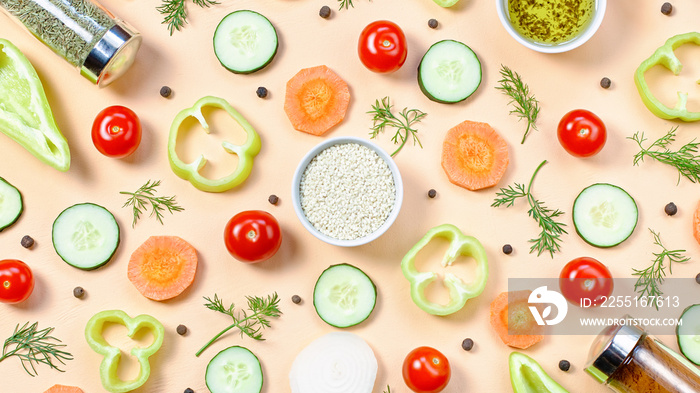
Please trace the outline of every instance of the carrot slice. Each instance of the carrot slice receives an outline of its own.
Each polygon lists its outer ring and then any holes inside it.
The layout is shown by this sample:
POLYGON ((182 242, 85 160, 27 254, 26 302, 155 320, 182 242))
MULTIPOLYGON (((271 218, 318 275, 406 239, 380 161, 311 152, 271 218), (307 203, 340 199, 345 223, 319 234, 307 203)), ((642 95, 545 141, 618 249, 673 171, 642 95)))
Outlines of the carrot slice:
POLYGON ((694 237, 699 244, 700 242, 700 202, 699 202, 694 213, 693 218, 693 233, 694 237))
POLYGON ((141 294, 150 299, 160 301, 170 299, 180 294, 191 285, 194 279, 198 262, 196 251, 188 242, 176 236, 152 236, 132 253, 128 266, 128 278, 141 294))
POLYGON ((531 291, 524 290, 518 291, 504 292, 498 295, 495 300, 491 303, 490 312, 490 319, 491 325, 504 343, 509 346, 520 349, 525 349, 543 340, 542 327, 537 324, 528 307, 528 301, 531 291), (509 334, 509 331, 517 333, 518 334, 509 334), (509 320, 511 323, 509 327, 509 320))
POLYGON ((84 391, 78 387, 68 386, 56 384, 48 389, 43 393, 84 393, 84 391))
POLYGON ((287 84, 284 108, 289 119, 296 130, 318 136, 322 135, 344 119, 350 99, 349 89, 347 83, 328 67, 324 65, 315 67, 303 69, 296 74, 287 84))
POLYGON ((504 139, 487 123, 464 121, 448 131, 443 144, 442 159, 442 166, 449 179, 452 183, 470 190, 477 190, 494 186, 499 182, 508 167, 509 157, 507 145, 504 139))

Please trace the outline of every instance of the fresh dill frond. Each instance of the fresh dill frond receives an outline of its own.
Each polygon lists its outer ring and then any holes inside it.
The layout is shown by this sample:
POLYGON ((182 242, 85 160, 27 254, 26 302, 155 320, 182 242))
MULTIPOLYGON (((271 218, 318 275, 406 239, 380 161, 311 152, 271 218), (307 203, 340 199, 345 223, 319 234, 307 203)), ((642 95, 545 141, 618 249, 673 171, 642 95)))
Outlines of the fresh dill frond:
POLYGON ((343 8, 348 9, 351 7, 355 8, 354 7, 353 0, 338 0, 339 4, 339 10, 342 10, 343 8))
POLYGON ((0 362, 11 357, 16 357, 20 359, 24 369, 29 375, 33 377, 37 375, 36 365, 43 364, 48 366, 53 369, 64 372, 55 361, 65 365, 65 361, 72 360, 73 356, 68 352, 61 349, 67 346, 61 343, 61 340, 49 335, 55 329, 51 327, 38 330, 38 321, 31 325, 27 322, 22 327, 18 324, 14 330, 13 334, 4 342, 2 354, 0 357, 0 362))
POLYGON ((634 156, 633 163, 635 166, 644 161, 644 157, 649 157, 662 163, 670 165, 676 168, 678 172, 678 185, 682 176, 694 183, 700 182, 700 157, 698 150, 699 143, 694 140, 684 145, 677 151, 670 150, 669 147, 675 140, 676 133, 678 125, 670 130, 667 134, 659 138, 646 148, 643 147, 643 142, 647 140, 644 136, 644 132, 637 132, 631 137, 626 138, 633 140, 638 144, 640 151, 634 156))
POLYGON ((523 82, 520 75, 506 66, 502 64, 500 72, 502 79, 499 81, 500 85, 495 88, 500 90, 511 99, 509 102, 513 107, 509 114, 516 114, 519 118, 527 120, 527 127, 521 143, 523 144, 531 129, 537 130, 536 122, 540 109, 538 100, 530 92, 528 85, 523 82))
POLYGON ((184 209, 176 203, 175 196, 155 196, 156 188, 160 185, 161 181, 154 181, 148 180, 146 184, 142 185, 136 192, 129 192, 121 191, 120 194, 130 195, 129 199, 126 201, 122 207, 132 206, 133 218, 132 227, 134 227, 144 210, 148 209, 147 205, 151 205, 151 212, 150 217, 155 216, 158 221, 163 225, 163 212, 166 210, 172 214, 184 210, 184 209))
MULTIPOLYGON (((186 19, 187 17, 186 0, 162 0, 162 4, 156 8, 164 17, 162 24, 167 24, 167 26, 171 36, 172 36, 175 30, 179 31, 187 23, 186 19)), ((207 8, 220 3, 214 0, 193 0, 193 3, 201 7, 207 8)))
POLYGON ((393 143, 401 145, 391 155, 392 157, 398 153, 404 146, 409 138, 409 133, 413 140, 414 145, 417 143, 422 149, 422 145, 417 135, 418 131, 413 126, 421 121, 427 114, 417 109, 411 109, 405 108, 399 114, 397 118, 391 111, 392 107, 389 96, 382 98, 381 102, 378 98, 372 106, 372 110, 366 113, 373 115, 373 126, 371 127, 370 138, 374 139, 388 127, 396 129, 396 133, 392 138, 393 143))

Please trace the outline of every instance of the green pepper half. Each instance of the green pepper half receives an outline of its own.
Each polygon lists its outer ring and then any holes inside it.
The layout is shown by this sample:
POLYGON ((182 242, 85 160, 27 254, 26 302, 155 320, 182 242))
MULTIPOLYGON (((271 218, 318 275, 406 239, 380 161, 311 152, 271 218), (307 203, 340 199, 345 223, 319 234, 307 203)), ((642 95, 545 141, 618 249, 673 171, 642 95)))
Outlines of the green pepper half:
POLYGON ((652 56, 642 62, 635 72, 634 78, 637 88, 642 100, 649 110, 657 116, 663 119, 679 119, 688 122, 696 121, 700 120, 700 112, 692 112, 687 110, 688 93, 678 91, 678 100, 674 108, 670 108, 660 102, 651 92, 645 78, 645 72, 657 65, 661 65, 674 73, 674 75, 679 75, 682 69, 682 64, 675 55, 674 51, 682 45, 690 43, 700 45, 700 33, 696 32, 691 32, 674 36, 668 39, 665 44, 657 49, 652 56))
POLYGON ((513 352, 509 357, 509 365, 511 382, 514 393, 567 393, 569 392, 551 378, 536 361, 528 356, 518 352, 513 352))
POLYGON ((57 126, 40 80, 32 65, 19 49, 7 40, 0 39, 0 131, 18 143, 43 162, 60 171, 68 171, 70 164, 70 153, 68 143, 57 126))
POLYGON ((261 146, 261 141, 258 134, 242 115, 233 108, 226 100, 211 96, 207 96, 198 100, 193 107, 181 111, 175 118, 171 126, 168 145, 168 155, 171 167, 175 174, 184 179, 189 181, 198 189, 209 192, 223 192, 237 186, 247 179, 251 172, 255 156, 259 153, 261 146), (209 127, 202 113, 202 107, 209 106, 225 110, 233 119, 237 121, 247 134, 246 142, 242 145, 236 145, 226 141, 222 142, 223 149, 230 154, 238 155, 238 164, 235 170, 229 174, 218 179, 210 179, 201 175, 200 170, 205 166, 207 159, 201 154, 193 163, 185 163, 179 158, 176 152, 176 143, 181 125, 189 116, 197 119, 207 133, 209 133, 209 127))
POLYGON ((122 310, 110 310, 97 313, 88 321, 85 331, 85 336, 88 344, 94 351, 104 356, 100 366, 100 376, 103 387, 108 391, 114 393, 125 393, 136 389, 145 384, 150 375, 150 368, 149 357, 156 353, 161 347, 165 333, 163 325, 150 315, 140 315, 132 319, 122 310), (127 335, 132 338, 140 329, 148 329, 152 333, 154 340, 150 346, 143 348, 136 347, 131 350, 131 355, 138 360, 140 367, 139 374, 135 379, 128 381, 122 381, 118 376, 118 369, 121 356, 120 349, 109 345, 102 335, 105 323, 115 323, 123 325, 128 329, 127 335))
POLYGON ((456 226, 449 224, 444 224, 430 229, 425 236, 409 250, 402 260, 402 270, 405 277, 409 280, 411 287, 411 297, 417 306, 430 314, 442 316, 451 314, 460 310, 466 304, 467 300, 477 296, 484 290, 488 276, 488 267, 486 251, 480 242, 475 237, 465 236, 456 226), (439 304, 429 301, 425 295, 425 290, 439 275, 434 272, 421 272, 416 269, 415 260, 418 253, 435 237, 443 237, 451 242, 442 261, 442 267, 448 267, 460 256, 466 256, 473 257, 477 264, 475 277, 472 282, 468 283, 449 272, 444 275, 444 284, 450 293, 450 301, 446 304, 439 304))

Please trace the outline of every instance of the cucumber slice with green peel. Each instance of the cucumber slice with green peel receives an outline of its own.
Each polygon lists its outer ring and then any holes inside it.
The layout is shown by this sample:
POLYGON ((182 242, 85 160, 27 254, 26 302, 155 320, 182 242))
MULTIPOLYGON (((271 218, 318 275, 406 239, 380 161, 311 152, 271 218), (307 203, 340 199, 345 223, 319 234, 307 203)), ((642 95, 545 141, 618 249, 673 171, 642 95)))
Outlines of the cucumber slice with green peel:
POLYGON ((224 67, 235 73, 246 74, 255 72, 265 67, 273 60, 278 48, 278 38, 276 30, 267 18, 256 12, 248 10, 238 10, 229 14, 222 19, 215 31, 213 41, 214 51, 217 58, 224 67))
POLYGON ((418 80, 421 91, 431 100, 442 103, 456 103, 464 100, 474 93, 480 85, 482 77, 481 63, 475 53, 466 45, 458 41, 450 40, 443 40, 432 45, 422 58, 418 70, 418 80))
POLYGON ((635 200, 624 190, 617 186, 605 183, 598 183, 590 186, 581 191, 573 203, 573 223, 577 232, 582 239, 593 246, 604 248, 615 246, 623 242, 634 232, 638 219, 638 210, 635 200))
POLYGON ((67 263, 75 267, 85 270, 95 269, 109 262, 116 251, 120 241, 120 230, 117 222, 112 214, 104 207, 91 203, 82 203, 70 207, 61 212, 53 223, 52 238, 54 248, 59 256, 67 263))
POLYGON ((377 294, 376 287, 372 281, 363 271, 356 267, 348 264, 331 265, 321 275, 315 285, 313 297, 314 306, 319 317, 331 326, 342 328, 356 325, 367 319, 375 307, 377 294))
POLYGON ((677 327, 676 331, 679 348, 681 352, 685 357, 696 365, 700 365, 700 304, 696 304, 688 307, 684 310, 679 319, 680 322, 677 327))
POLYGON ((23 211, 23 199, 19 190, 0 176, 0 232, 5 229, 13 225, 19 218, 23 211))
POLYGON ((211 359, 207 366, 205 374, 205 380, 207 387, 211 393, 260 393, 263 385, 263 375, 261 366, 257 357, 249 349, 239 346, 233 346, 223 350, 211 359))

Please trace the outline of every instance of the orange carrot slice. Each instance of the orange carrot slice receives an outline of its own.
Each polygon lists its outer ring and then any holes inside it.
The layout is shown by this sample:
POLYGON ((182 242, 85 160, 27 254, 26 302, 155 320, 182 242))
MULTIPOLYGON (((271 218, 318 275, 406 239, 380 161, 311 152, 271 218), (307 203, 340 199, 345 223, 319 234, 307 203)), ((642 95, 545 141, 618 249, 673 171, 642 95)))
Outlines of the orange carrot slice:
POLYGON ((48 389, 43 393, 84 393, 84 391, 78 387, 68 386, 56 384, 48 389))
POLYGON ((524 290, 520 291, 504 292, 498 295, 495 300, 491 303, 490 312, 490 319, 491 325, 504 343, 509 346, 520 349, 525 349, 543 340, 542 327, 537 324, 528 307, 528 299, 531 291, 524 290), (518 334, 509 334, 509 331, 513 332, 518 334), (511 323, 509 327, 509 320, 511 323))
POLYGON ((303 69, 296 74, 287 84, 284 108, 289 119, 296 130, 319 136, 323 134, 344 119, 349 104, 350 96, 348 84, 327 66, 323 65, 315 67, 303 69))
POLYGON ((700 242, 700 202, 699 202, 694 213, 693 218, 693 233, 694 237, 699 244, 700 242))
POLYGON ((191 285, 194 279, 198 262, 196 251, 189 243, 176 236, 152 236, 132 253, 128 266, 128 278, 141 294, 150 299, 160 301, 170 299, 180 294, 191 285))
POLYGON ((494 186, 499 182, 508 167, 509 157, 507 145, 504 139, 487 123, 464 121, 448 131, 443 144, 442 159, 442 166, 449 179, 452 183, 470 190, 477 190, 494 186))

